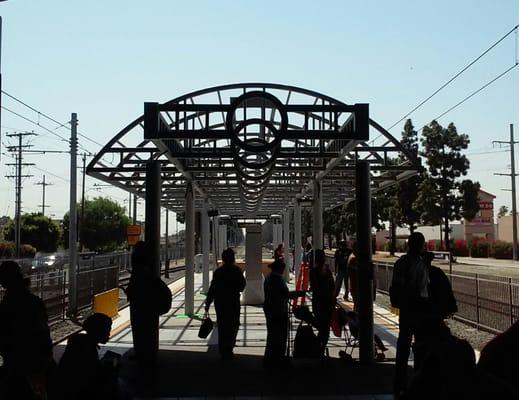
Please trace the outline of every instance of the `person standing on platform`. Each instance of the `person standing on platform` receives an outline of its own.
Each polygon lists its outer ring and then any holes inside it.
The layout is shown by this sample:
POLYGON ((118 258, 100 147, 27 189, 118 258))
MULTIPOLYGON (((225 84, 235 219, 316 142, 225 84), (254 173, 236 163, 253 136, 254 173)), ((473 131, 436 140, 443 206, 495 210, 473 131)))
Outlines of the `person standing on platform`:
POLYGON ((235 265, 235 252, 230 248, 223 251, 222 256, 223 265, 215 270, 205 302, 205 309, 208 313, 211 304, 214 300, 217 318, 218 336, 218 343, 220 355, 223 360, 229 360, 233 359, 233 352, 239 327, 240 317, 240 293, 244 290, 246 283, 243 272, 239 267, 235 265))
POLYGON ((148 245, 140 240, 134 247, 131 258, 132 264, 132 272, 126 292, 130 306, 130 315, 134 348, 138 366, 144 375, 152 376, 155 368, 158 351, 158 331, 159 315, 163 314, 168 311, 171 305, 172 297, 171 292, 165 283, 153 272, 149 263, 150 253, 148 245))
POLYGON ((335 283, 336 287, 335 293, 336 297, 339 296, 340 292, 343 282, 345 287, 344 298, 346 300, 348 299, 349 289, 348 278, 349 280, 348 265, 348 259, 353 250, 348 248, 345 241, 341 241, 339 244, 339 247, 336 251, 334 256, 335 264, 336 279, 335 283))
POLYGON ((274 252, 274 260, 278 260, 279 259, 284 260, 284 247, 282 243, 280 243, 277 247, 274 252))
POLYGON ((269 265, 271 272, 264 281, 264 288, 265 298, 263 308, 265 314, 267 327, 267 339, 264 357, 264 367, 277 367, 289 364, 286 356, 288 327, 289 321, 288 304, 289 300, 304 295, 304 291, 290 291, 283 276, 286 266, 282 259, 278 259, 269 265))
POLYGON ((358 244, 355 240, 352 247, 352 252, 348 258, 347 265, 348 263, 349 288, 351 295, 355 312, 357 311, 358 305, 358 271, 357 260, 358 248, 358 244))
POLYGON ((396 395, 406 391, 407 385, 408 360, 413 336, 415 340, 414 351, 414 369, 419 370, 426 355, 434 342, 440 340, 446 330, 444 319, 457 311, 456 303, 449 280, 441 269, 431 265, 433 254, 425 251, 425 237, 419 232, 413 232, 408 239, 408 250, 407 254, 399 258, 394 265, 392 282, 389 292, 391 305, 399 309, 399 335, 397 341, 394 389, 396 395))
POLYGON ((325 263, 326 257, 323 249, 317 249, 314 251, 315 263, 315 267, 310 270, 310 290, 312 293, 312 309, 315 316, 318 332, 318 338, 321 345, 322 354, 323 356, 329 339, 330 324, 333 310, 336 304, 335 289, 335 284, 332 273, 329 268, 325 263))
POLYGON ((43 301, 29 290, 30 280, 24 277, 19 265, 13 261, 5 261, 0 266, 0 285, 4 287, 6 291, 0 303, 0 354, 3 360, 3 365, 0 369, 0 398, 15 399, 45 397, 47 390, 47 378, 50 371, 56 367, 52 357, 52 343, 46 309, 43 301))

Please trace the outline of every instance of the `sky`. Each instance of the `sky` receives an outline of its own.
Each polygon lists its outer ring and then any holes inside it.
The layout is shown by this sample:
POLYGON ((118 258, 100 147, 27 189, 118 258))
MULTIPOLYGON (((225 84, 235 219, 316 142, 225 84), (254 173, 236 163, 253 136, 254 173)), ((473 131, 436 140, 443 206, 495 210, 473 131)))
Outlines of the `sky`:
MULTIPOLYGON (((370 117, 388 128, 501 37, 519 23, 519 1, 328 1, 181 1, 163 0, 133 1, 10 0, 0 3, 0 14, 3 20, 2 45, 2 89, 64 124, 74 111, 78 114, 79 132, 102 145, 142 113, 144 101, 163 102, 192 91, 221 84, 254 81, 294 85, 332 96, 346 103, 370 103, 370 117)), ((509 140, 509 124, 514 123, 519 138, 519 110, 517 96, 519 85, 519 67, 515 69, 438 121, 444 126, 453 121, 460 132, 468 134, 471 141, 467 154, 471 162, 469 178, 480 182, 483 189, 496 195, 495 206, 511 205, 509 178, 493 176, 494 172, 508 173, 510 168, 509 151, 492 147, 492 140, 509 140)), ((416 127, 420 128, 515 63, 517 55, 517 36, 513 34, 411 116, 416 127)), ((40 210, 42 186, 36 185, 46 173, 48 214, 60 219, 68 209, 69 159, 67 154, 27 155, 26 161, 36 164, 23 172, 35 176, 25 179, 23 185, 23 210, 29 213, 40 210)), ((5 145, 13 142, 5 134, 32 130, 40 136, 27 138, 34 149, 68 150, 67 143, 42 128, 8 112, 2 111, 2 155, 0 163, 0 215, 14 215, 14 182, 3 176, 12 173, 5 145)), ((71 133, 3 95, 2 105, 66 137, 71 133)), ((88 197, 109 195, 126 207, 128 194, 120 190, 94 187, 102 182, 87 177, 86 192, 88 197)), ((99 151, 100 146, 81 137, 80 145, 91 152, 99 151)), ((400 137, 403 122, 390 131, 400 137)), ((141 205, 138 212, 142 216, 145 208, 141 205)))

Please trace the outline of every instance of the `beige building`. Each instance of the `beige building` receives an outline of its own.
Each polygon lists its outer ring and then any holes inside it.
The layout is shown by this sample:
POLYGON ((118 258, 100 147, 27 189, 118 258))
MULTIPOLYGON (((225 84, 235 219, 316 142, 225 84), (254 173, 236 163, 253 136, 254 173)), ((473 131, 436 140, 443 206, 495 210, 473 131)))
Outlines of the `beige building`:
POLYGON ((480 209, 473 220, 464 220, 465 230, 465 239, 468 243, 474 239, 481 239, 493 242, 496 239, 494 221, 494 202, 495 196, 492 194, 482 190, 479 190, 478 196, 480 209))
MULTIPOLYGON (((502 217, 498 217, 497 224, 497 239, 501 241, 512 242, 513 240, 513 230, 512 228, 513 224, 512 215, 507 215, 502 217)), ((519 227, 519 219, 516 215, 516 219, 519 227)))

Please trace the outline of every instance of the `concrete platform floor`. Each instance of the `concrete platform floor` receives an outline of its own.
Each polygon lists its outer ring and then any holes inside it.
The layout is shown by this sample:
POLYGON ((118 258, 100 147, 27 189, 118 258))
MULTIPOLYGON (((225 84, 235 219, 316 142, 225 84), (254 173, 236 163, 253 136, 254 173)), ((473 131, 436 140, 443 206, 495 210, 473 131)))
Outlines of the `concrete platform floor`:
MULTIPOLYGON (((255 306, 242 306, 241 323, 233 361, 221 361, 217 352, 217 328, 205 341, 197 336, 205 298, 201 291, 201 275, 196 273, 195 286, 195 309, 198 315, 194 317, 184 316, 184 302, 183 279, 171 286, 174 296, 171 311, 160 318, 160 351, 157 372, 151 381, 144 382, 137 376, 135 363, 132 356, 132 329, 119 322, 121 328, 101 350, 101 356, 107 349, 122 354, 120 375, 127 388, 139 398, 147 399, 194 398, 259 398, 348 399, 391 399, 396 336, 395 318, 385 311, 376 307, 376 331, 389 349, 386 360, 372 365, 361 365, 357 362, 349 363, 338 357, 339 351, 345 349, 344 338, 337 338, 331 335, 329 345, 330 359, 294 359, 291 367, 281 370, 267 370, 261 367, 266 337, 266 325, 262 308, 255 306)), ((299 321, 293 320, 293 333, 299 321)), ((357 357, 357 349, 353 350, 353 357, 357 357)), ((216 318, 212 307, 211 318, 216 318)))

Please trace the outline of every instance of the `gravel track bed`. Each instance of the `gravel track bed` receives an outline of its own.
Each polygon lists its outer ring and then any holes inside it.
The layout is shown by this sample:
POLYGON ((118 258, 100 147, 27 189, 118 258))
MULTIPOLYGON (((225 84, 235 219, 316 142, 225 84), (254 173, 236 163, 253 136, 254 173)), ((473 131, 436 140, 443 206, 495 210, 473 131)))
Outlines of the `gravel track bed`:
MULTIPOLYGON (((447 323, 453 335, 466 340, 477 350, 481 351, 481 350, 487 342, 495 336, 494 334, 479 330, 469 325, 452 319, 448 319, 447 323)), ((390 305, 389 296, 381 293, 377 292, 375 303, 381 307, 390 310, 390 305)))

